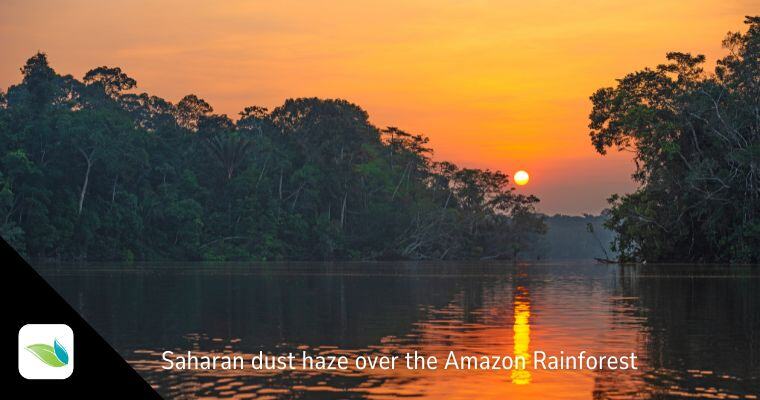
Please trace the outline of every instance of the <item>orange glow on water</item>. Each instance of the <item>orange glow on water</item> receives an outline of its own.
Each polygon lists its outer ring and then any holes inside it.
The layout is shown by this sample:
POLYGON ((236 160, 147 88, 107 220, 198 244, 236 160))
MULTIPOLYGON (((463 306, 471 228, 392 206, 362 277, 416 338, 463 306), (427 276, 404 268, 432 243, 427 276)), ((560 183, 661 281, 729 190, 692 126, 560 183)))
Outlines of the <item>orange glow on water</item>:
MULTIPOLYGON (((541 350, 551 354, 584 350, 597 354, 622 354, 641 350, 643 327, 629 329, 642 321, 635 316, 624 313, 610 314, 606 307, 587 307, 600 301, 598 290, 580 296, 582 301, 568 303, 564 298, 554 298, 555 290, 568 290, 566 283, 541 283, 535 289, 528 273, 514 277, 521 282, 502 280, 477 294, 462 292, 442 307, 426 307, 425 316, 414 324, 414 330, 404 335, 383 337, 376 344, 360 348, 342 348, 329 345, 313 347, 304 344, 297 348, 313 354, 344 355, 352 359, 361 354, 390 355, 416 351, 425 357, 434 356, 439 360, 437 369, 410 370, 402 367, 392 370, 375 369, 319 372, 311 371, 183 371, 179 376, 190 381, 176 390, 206 390, 198 382, 218 383, 223 393, 250 390, 263 394, 302 392, 319 393, 329 397, 335 393, 356 395, 371 399, 410 397, 429 399, 465 399, 476 398, 493 399, 516 398, 557 399, 586 399, 595 391, 623 398, 646 387, 642 371, 603 371, 581 370, 552 371, 533 368, 532 351, 541 350), (496 370, 443 368, 450 350, 460 355, 501 355, 526 358, 526 369, 496 370), (249 383, 255 379, 264 379, 264 388, 253 385, 226 386, 237 380, 249 383), (279 382, 287 388, 270 388, 273 382, 279 382), (579 315, 583 315, 585 323, 579 323, 579 315), (363 382, 356 387, 351 382, 363 382)), ((142 359, 129 361, 141 373, 153 372, 166 379, 166 372, 161 369, 161 353, 163 349, 138 353, 142 359)), ((234 352, 248 360, 252 354, 234 352)))
MULTIPOLYGON (((514 335, 513 355, 515 358, 520 357, 524 358, 527 364, 531 363, 530 344, 530 305, 527 288, 522 287, 518 287, 514 302, 514 323, 513 327, 514 335)), ((530 384, 532 376, 530 371, 526 369, 513 369, 511 372, 511 378, 513 383, 519 385, 530 384)))

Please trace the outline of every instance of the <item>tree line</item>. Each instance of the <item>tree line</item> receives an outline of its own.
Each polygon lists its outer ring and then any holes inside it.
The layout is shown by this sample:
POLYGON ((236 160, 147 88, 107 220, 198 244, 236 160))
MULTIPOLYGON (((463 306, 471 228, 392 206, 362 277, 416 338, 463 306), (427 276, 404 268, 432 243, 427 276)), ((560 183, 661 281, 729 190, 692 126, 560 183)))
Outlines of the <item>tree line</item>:
POLYGON ((516 258, 546 226, 534 208, 538 198, 516 193, 503 172, 459 167, 449 162, 432 161, 428 138, 393 127, 380 129, 370 124, 366 111, 346 101, 311 98, 290 99, 272 110, 256 106, 246 107, 236 120, 214 112, 212 106, 196 95, 187 95, 176 103, 136 90, 137 82, 117 67, 92 68, 81 80, 54 72, 44 53, 37 53, 21 69, 23 79, 0 96, 0 235, 24 255, 36 260, 309 260, 342 259, 459 259, 516 258))
POLYGON ((600 89, 591 97, 593 109, 590 115, 591 141, 601 155, 613 147, 633 152, 637 168, 633 178, 641 185, 634 193, 610 197, 607 226, 615 232, 614 246, 623 261, 708 262, 760 263, 760 17, 746 17, 747 33, 728 33, 723 43, 729 54, 718 61, 713 73, 704 72, 705 56, 674 52, 667 55, 667 63, 632 73, 618 80, 617 86, 600 89))
POLYGON ((557 214, 543 216, 547 229, 546 234, 536 238, 536 242, 521 256, 524 258, 554 260, 589 260, 596 259, 615 260, 618 256, 610 247, 615 237, 615 233, 604 226, 607 219, 605 215, 594 215, 586 214, 579 216, 557 214))

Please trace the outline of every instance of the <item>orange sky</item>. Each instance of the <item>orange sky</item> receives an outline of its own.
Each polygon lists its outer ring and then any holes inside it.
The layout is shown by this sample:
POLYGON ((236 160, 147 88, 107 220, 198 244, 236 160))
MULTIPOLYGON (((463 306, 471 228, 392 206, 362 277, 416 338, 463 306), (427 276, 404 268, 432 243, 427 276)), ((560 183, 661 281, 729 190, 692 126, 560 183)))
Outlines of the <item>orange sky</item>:
POLYGON ((175 101, 192 92, 209 101, 217 111, 233 116, 246 105, 261 105, 273 108, 287 98, 311 96, 348 99, 366 109, 376 126, 392 125, 429 136, 437 157, 465 166, 486 167, 511 173, 522 168, 531 173, 531 183, 519 189, 541 197, 540 211, 576 214, 601 211, 609 193, 631 191, 629 155, 596 155, 588 141, 589 94, 629 72, 661 62, 666 51, 675 50, 707 54, 710 64, 723 53, 719 44, 727 31, 743 29, 743 16, 760 12, 760 0, 520 1, 495 0, 273 1, 57 1, 3 0, 0 6, 0 88, 20 81, 19 67, 37 50, 47 52, 55 70, 80 77, 88 70, 99 65, 118 66, 138 81, 138 89, 175 101))

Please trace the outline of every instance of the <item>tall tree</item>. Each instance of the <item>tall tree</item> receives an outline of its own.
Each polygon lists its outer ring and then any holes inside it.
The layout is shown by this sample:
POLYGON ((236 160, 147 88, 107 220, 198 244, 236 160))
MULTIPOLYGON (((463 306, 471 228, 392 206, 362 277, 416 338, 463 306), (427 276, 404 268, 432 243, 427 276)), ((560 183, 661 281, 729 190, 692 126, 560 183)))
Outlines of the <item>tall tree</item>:
POLYGON ((758 68, 760 57, 760 17, 747 17, 747 33, 730 33, 723 44, 730 54, 718 62, 714 74, 703 72, 704 56, 685 53, 668 53, 667 63, 630 74, 619 80, 617 86, 598 90, 592 97, 593 109, 590 116, 591 140, 597 151, 603 155, 610 146, 633 151, 637 167, 634 177, 641 187, 630 195, 611 196, 608 226, 619 234, 614 243, 624 261, 756 262, 760 260, 760 119, 760 72, 758 68))

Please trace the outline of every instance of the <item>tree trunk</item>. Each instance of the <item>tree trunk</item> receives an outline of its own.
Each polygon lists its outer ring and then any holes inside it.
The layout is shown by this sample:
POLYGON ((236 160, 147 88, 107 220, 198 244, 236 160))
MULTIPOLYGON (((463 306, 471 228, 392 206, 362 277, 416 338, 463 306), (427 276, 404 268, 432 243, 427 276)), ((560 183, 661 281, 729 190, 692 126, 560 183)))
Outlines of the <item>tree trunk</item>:
POLYGON ((264 163, 257 180, 255 186, 255 188, 258 188, 259 184, 261 181, 264 175, 269 159, 269 157, 268 156, 264 163))
POLYGON ((82 149, 78 149, 84 158, 87 164, 87 166, 83 184, 81 190, 78 208, 78 215, 81 215, 84 200, 88 186, 90 173, 92 164, 92 153, 86 154, 82 149))
POLYGON ((112 194, 111 203, 113 203, 115 202, 116 190, 118 179, 118 174, 114 179, 114 181, 112 189, 112 194))
POLYGON ((347 197, 348 192, 346 191, 343 199, 341 211, 340 224, 342 230, 344 226, 345 216, 346 207, 347 197))
POLYGON ((411 163, 408 163, 403 172, 401 177, 400 178, 398 183, 395 188, 391 198, 391 201, 393 201, 409 170, 411 166, 411 163))

